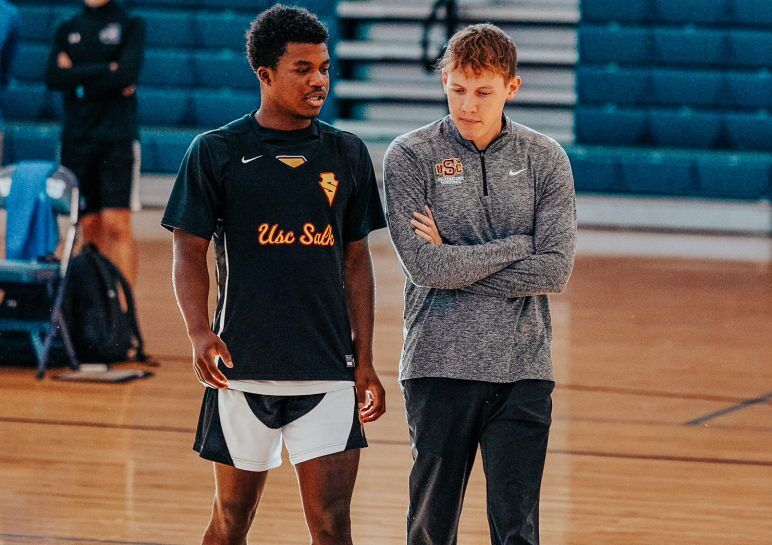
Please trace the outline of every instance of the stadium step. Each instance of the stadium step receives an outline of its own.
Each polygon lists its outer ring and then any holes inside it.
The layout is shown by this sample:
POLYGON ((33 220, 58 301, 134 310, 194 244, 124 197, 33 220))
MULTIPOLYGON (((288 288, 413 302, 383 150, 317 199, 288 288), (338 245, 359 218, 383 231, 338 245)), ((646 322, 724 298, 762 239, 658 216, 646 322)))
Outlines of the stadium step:
MULTIPOLYGON (((342 38, 335 49, 337 60, 336 72, 344 75, 335 81, 334 93, 341 105, 341 116, 336 124, 360 135, 382 155, 382 145, 394 137, 446 115, 445 98, 438 76, 424 69, 421 42, 424 21, 430 14, 432 2, 401 0, 341 1, 338 6, 342 38)), ((511 0, 504 2, 485 0, 470 0, 459 4, 460 25, 478 22, 494 22, 518 43, 518 70, 525 83, 508 113, 515 120, 568 144, 573 141, 573 116, 570 109, 576 102, 575 67, 577 60, 577 44, 576 25, 579 20, 578 0, 511 0)), ((437 54, 445 40, 443 25, 438 23, 429 31, 430 55, 437 54)))
MULTIPOLYGON (((459 7, 459 17, 463 23, 482 22, 491 22, 496 24, 516 20, 522 22, 556 24, 576 24, 579 20, 578 0, 512 0, 503 5, 487 2, 463 2, 459 7)), ((338 15, 343 18, 367 20, 403 20, 414 21, 427 19, 431 10, 431 3, 411 0, 376 0, 374 1, 344 1, 339 3, 337 11, 338 15)))

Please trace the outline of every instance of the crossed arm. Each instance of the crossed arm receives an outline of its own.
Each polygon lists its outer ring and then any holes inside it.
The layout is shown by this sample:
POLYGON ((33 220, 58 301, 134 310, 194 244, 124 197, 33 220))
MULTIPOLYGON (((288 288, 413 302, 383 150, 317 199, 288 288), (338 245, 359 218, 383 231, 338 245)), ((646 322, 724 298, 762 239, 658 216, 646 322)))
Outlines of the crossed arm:
POLYGON ((115 62, 74 63, 67 51, 67 29, 62 26, 57 31, 52 49, 47 62, 46 83, 50 89, 67 90, 82 86, 88 98, 96 98, 117 92, 126 97, 134 94, 144 58, 145 26, 142 20, 138 19, 130 27, 121 48, 121 53, 115 62))
POLYGON ((512 298, 560 292, 564 289, 573 267, 576 231, 575 202, 570 166, 564 152, 560 151, 553 161, 553 168, 540 185, 535 212, 533 238, 521 235, 470 246, 444 244, 432 213, 425 204, 425 190, 420 168, 414 155, 404 148, 398 149, 393 145, 385 159, 386 195, 391 236, 409 280, 419 286, 449 289, 457 289, 489 296, 512 298))
POLYGON ((531 254, 533 243, 531 236, 517 235, 476 245, 433 244, 417 235, 411 222, 414 218, 413 213, 423 210, 426 204, 423 171, 418 160, 412 152, 395 142, 390 147, 384 160, 384 173, 387 215, 390 234, 403 268, 409 280, 416 286, 446 289, 459 289, 464 288, 505 268, 510 264, 531 254))

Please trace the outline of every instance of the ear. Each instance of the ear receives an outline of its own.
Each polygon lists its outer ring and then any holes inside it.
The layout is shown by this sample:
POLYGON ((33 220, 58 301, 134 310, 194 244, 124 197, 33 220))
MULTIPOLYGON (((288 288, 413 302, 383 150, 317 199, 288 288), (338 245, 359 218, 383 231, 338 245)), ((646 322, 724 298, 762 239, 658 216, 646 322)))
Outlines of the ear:
POLYGON ((447 85, 448 77, 447 73, 443 70, 441 73, 441 78, 443 87, 443 91, 447 94, 447 85))
POLYGON ((513 100, 516 96, 522 83, 522 79, 520 76, 516 76, 511 79, 507 85, 507 100, 513 100))
POLYGON ((270 68, 263 67, 259 67, 256 73, 258 78, 261 83, 266 85, 270 85, 272 81, 272 72, 270 68))

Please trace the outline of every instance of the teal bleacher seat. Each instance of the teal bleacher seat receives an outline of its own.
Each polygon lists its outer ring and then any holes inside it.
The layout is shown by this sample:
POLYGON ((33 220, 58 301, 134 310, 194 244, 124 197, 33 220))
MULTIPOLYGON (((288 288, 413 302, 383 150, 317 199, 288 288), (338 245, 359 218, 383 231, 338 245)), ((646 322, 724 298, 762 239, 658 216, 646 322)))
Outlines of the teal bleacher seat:
POLYGON ((696 188, 692 173, 692 165, 690 161, 682 160, 673 160, 672 154, 664 154, 657 151, 632 153, 622 159, 620 163, 620 170, 624 191, 631 193, 638 193, 658 195, 684 195, 693 194, 696 188))
POLYGON ((579 55, 582 63, 634 63, 647 64, 652 61, 652 38, 650 29, 642 27, 622 27, 618 25, 607 25, 603 26, 587 25, 579 27, 579 55))
MULTIPOLYGON (((268 0, 199 0, 199 7, 213 9, 226 9, 242 11, 249 11, 256 14, 276 3, 268 0)), ((305 5, 309 2, 294 2, 299 5, 305 5)))
POLYGON ((617 192, 621 190, 621 178, 618 172, 617 159, 605 153, 594 153, 583 147, 567 149, 571 165, 576 190, 582 192, 617 192))
POLYGON ((57 124, 43 125, 26 123, 19 123, 7 124, 5 130, 4 152, 3 159, 4 164, 16 163, 23 160, 39 160, 52 161, 57 159, 60 139, 60 131, 57 124))
POLYGON ((191 88, 195 85, 192 64, 192 54, 189 50, 159 49, 148 49, 145 55, 145 62, 140 75, 139 84, 157 87, 191 88))
POLYGON ((195 125, 208 130, 217 128, 256 109, 259 105, 259 94, 252 92, 244 91, 196 89, 193 94, 193 112, 195 125))
POLYGON ((201 3, 201 0, 125 0, 127 5, 130 7, 166 8, 171 8, 190 9, 200 7, 201 3))
POLYGON ((4 98, 3 111, 7 119, 11 121, 38 121, 46 118, 47 90, 43 84, 32 84, 18 83, 14 82, 6 89, 4 98))
POLYGON ((757 113, 729 113, 725 114, 725 121, 728 138, 734 148, 741 150, 766 151, 772 151, 772 117, 767 111, 761 111, 757 113))
POLYGON ((144 19, 146 23, 146 41, 149 48, 196 48, 198 41, 198 37, 193 15, 190 11, 176 10, 170 10, 166 11, 158 10, 149 11, 145 10, 137 10, 133 12, 144 19))
POLYGON ((772 11, 769 0, 730 0, 732 16, 733 20, 737 23, 752 26, 768 26, 772 25, 772 11))
POLYGON ((730 52, 727 63, 738 67, 757 68, 769 68, 772 64, 772 30, 733 30, 729 33, 728 44, 730 52))
POLYGON ((615 107, 595 107, 579 106, 575 114, 575 121, 577 142, 584 144, 601 144, 619 146, 629 146, 642 145, 648 143, 647 113, 643 110, 619 109, 615 107))
POLYGON ((67 5, 55 6, 51 7, 52 14, 50 22, 51 24, 51 35, 53 36, 54 32, 60 23, 71 17, 81 9, 82 2, 74 2, 67 5))
POLYGON ((245 34, 256 14, 252 15, 239 14, 228 11, 224 12, 211 12, 199 11, 194 15, 198 39, 198 46, 202 48, 217 49, 230 49, 240 52, 245 50, 245 34))
POLYGON ((755 72, 728 72, 726 76, 727 80, 727 91, 728 101, 731 105, 743 108, 749 108, 772 109, 772 74, 766 70, 755 72))
POLYGON ((22 42, 26 43, 33 42, 50 42, 52 37, 52 11, 48 6, 22 5, 19 9, 21 20, 21 24, 20 29, 22 42))
POLYGON ((698 112, 688 109, 674 110, 650 109, 648 113, 649 131, 654 146, 665 147, 710 149, 717 146, 722 133, 722 119, 720 113, 709 111, 698 112))
POLYGON ((195 51, 193 58, 193 70, 196 87, 228 87, 236 89, 248 89, 254 91, 259 91, 259 83, 256 76, 253 72, 244 53, 227 50, 207 51, 195 51))
MULTIPOLYGON (((256 14, 276 3, 270 0, 125 0, 129 4, 136 7, 159 8, 171 8, 221 10, 231 10, 256 14)), ((330 0, 303 0, 290 3, 304 7, 319 15, 327 15, 334 12, 335 3, 330 0)))
POLYGON ((152 129, 146 128, 142 130, 140 139, 142 143, 143 170, 147 172, 170 173, 176 173, 191 142, 200 131, 193 129, 184 130, 152 129))
POLYGON ((652 74, 652 103, 664 106, 720 106, 726 103, 723 71, 712 71, 680 69, 653 69, 652 74))
POLYGON ((190 105, 191 101, 188 91, 174 89, 140 88, 137 94, 138 104, 138 116, 141 125, 180 126, 187 126, 191 125, 190 105))
POLYGON ((48 57, 50 50, 50 46, 39 44, 31 44, 22 42, 19 47, 18 56, 13 65, 13 77, 21 81, 28 82, 41 82, 45 80, 46 67, 48 57))
POLYGON ((674 24, 698 24, 717 25, 724 24, 730 16, 728 0, 654 0, 655 17, 656 23, 674 24))
MULTIPOLYGON (((322 20, 333 18, 336 15, 337 1, 333 0, 300 0, 291 4, 303 7, 315 14, 322 20)), ((266 7, 271 7, 275 2, 268 1, 266 7)))
POLYGON ((652 15, 651 2, 648 0, 628 0, 624 1, 614 0, 581 0, 581 14, 584 21, 604 23, 612 21, 623 23, 643 23, 649 21, 652 15))
POLYGON ((621 68, 615 65, 596 66, 590 65, 580 65, 577 69, 577 90, 579 104, 603 104, 636 105, 647 103, 652 95, 650 70, 642 68, 621 68))
POLYGON ((699 194, 709 197, 749 199, 757 199, 769 197, 770 185, 770 176, 772 172, 772 157, 759 155, 716 153, 704 153, 697 160, 697 171, 699 194))
POLYGON ((707 29, 691 27, 677 28, 670 28, 658 27, 653 30, 654 49, 656 62, 665 65, 707 66, 727 64, 728 57, 727 52, 727 32, 720 30, 707 29))
POLYGON ((758 199, 770 196, 772 178, 772 155, 757 153, 665 149, 661 150, 591 146, 572 146, 566 149, 572 166, 577 191, 658 195, 692 196, 718 198, 758 199))

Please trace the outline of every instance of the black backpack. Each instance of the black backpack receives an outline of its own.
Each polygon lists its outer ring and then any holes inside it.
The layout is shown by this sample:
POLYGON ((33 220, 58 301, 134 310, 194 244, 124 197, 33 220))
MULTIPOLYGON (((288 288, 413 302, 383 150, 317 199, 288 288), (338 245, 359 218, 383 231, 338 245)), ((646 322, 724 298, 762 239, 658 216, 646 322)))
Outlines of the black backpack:
POLYGON ((66 283, 63 304, 63 313, 69 329, 78 359, 82 362, 101 362, 106 363, 132 360, 147 361, 142 338, 137 320, 133 295, 129 284, 116 266, 93 245, 86 245, 81 253, 71 260, 65 279, 66 283))

